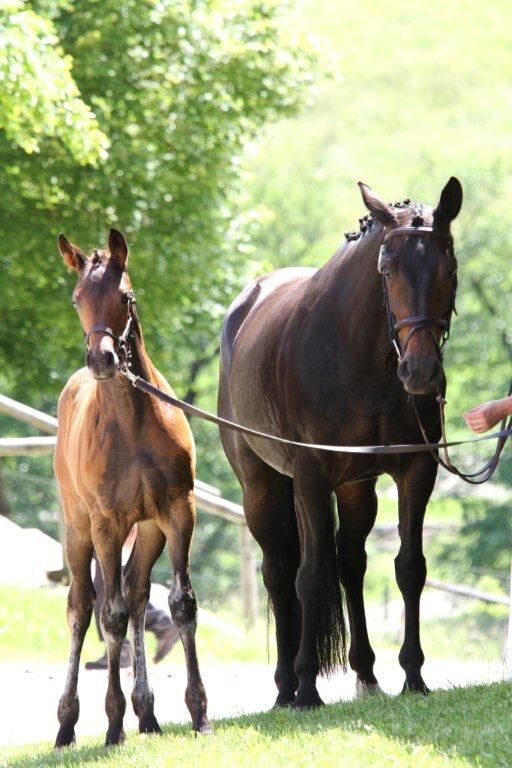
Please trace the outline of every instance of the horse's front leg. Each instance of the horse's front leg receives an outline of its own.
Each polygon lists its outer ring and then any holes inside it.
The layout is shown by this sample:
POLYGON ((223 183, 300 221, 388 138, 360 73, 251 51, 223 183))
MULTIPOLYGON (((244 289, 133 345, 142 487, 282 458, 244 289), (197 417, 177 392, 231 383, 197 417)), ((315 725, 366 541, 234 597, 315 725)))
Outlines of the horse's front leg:
POLYGON ((295 670, 299 683, 294 706, 298 708, 316 707, 322 704, 316 685, 317 674, 332 672, 345 658, 345 628, 342 610, 341 589, 336 560, 334 506, 328 480, 308 456, 304 460, 296 463, 294 477, 294 490, 301 551, 301 564, 298 570, 296 586, 302 613, 302 629, 300 645, 295 663, 295 670))
POLYGON ((420 641, 420 598, 426 579, 426 562, 423 552, 422 542, 423 522, 427 503, 434 487, 438 466, 430 455, 423 454, 414 458, 401 476, 395 478, 398 487, 399 503, 399 533, 401 544, 395 563, 396 579, 405 603, 405 626, 404 641, 399 654, 399 661, 405 672, 406 678, 403 690, 427 694, 429 691, 421 675, 421 668, 424 662, 424 656, 420 641))

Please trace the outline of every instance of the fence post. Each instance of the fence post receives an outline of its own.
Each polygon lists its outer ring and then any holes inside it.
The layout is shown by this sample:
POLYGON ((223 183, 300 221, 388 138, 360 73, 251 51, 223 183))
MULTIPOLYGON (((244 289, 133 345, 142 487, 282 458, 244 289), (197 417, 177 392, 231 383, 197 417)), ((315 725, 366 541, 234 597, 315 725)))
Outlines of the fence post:
POLYGON ((240 560, 241 584, 244 616, 247 628, 252 628, 256 625, 258 617, 258 588, 256 558, 255 550, 252 538, 246 523, 239 526, 239 538, 240 560))
POLYGON ((512 560, 511 563, 510 579, 509 594, 509 610, 508 629, 505 653, 505 662, 506 674, 509 679, 512 678, 512 560))

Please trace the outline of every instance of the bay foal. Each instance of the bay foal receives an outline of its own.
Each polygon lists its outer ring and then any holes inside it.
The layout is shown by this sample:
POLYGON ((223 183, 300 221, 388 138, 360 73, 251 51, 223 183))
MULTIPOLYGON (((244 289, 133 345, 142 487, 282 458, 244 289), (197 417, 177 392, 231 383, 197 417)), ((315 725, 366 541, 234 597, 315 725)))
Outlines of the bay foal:
POLYGON ((77 272, 78 278, 72 297, 86 338, 86 366, 72 375, 59 398, 58 413, 59 426, 54 465, 66 526, 66 552, 72 579, 68 599, 67 617, 72 636, 67 681, 58 707, 59 729, 55 747, 67 746, 75 741, 74 728, 79 716, 77 689, 80 654, 91 617, 95 593, 91 578, 91 560, 94 549, 105 581, 105 598, 101 611, 101 624, 108 651, 108 687, 105 704, 108 721, 106 745, 116 744, 124 740, 123 721, 126 703, 120 684, 119 662, 122 643, 129 623, 134 674, 132 701, 141 733, 161 732, 154 714, 154 697, 148 682, 144 645, 144 616, 149 595, 151 569, 167 541, 174 575, 168 603, 185 651, 188 681, 185 697, 195 731, 208 732, 207 701, 199 670, 195 641, 197 617, 196 599, 189 577, 189 549, 195 521, 194 492, 195 451, 191 432, 184 414, 135 389, 118 371, 118 365, 129 355, 132 370, 170 394, 172 389, 153 365, 146 352, 127 270, 127 245, 121 233, 111 229, 107 250, 97 250, 89 257, 60 234, 57 244, 66 264, 77 272), (135 546, 122 574, 121 554, 124 541, 135 523, 138 530, 135 546))

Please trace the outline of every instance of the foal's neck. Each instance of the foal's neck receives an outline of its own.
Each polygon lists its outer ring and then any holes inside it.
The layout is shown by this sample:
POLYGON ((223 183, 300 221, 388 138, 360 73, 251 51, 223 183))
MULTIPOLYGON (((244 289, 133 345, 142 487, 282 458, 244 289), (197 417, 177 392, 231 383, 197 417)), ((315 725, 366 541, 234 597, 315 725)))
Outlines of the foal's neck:
MULTIPOLYGON (((135 388, 127 378, 118 372, 112 379, 101 383, 97 390, 103 409, 107 413, 114 416, 119 423, 127 423, 132 416, 138 423, 144 415, 153 410, 155 406, 153 398, 135 388)), ((130 362, 130 370, 136 375, 156 385, 156 369, 150 359, 145 347, 140 327, 137 322, 130 346, 131 357, 130 362)))

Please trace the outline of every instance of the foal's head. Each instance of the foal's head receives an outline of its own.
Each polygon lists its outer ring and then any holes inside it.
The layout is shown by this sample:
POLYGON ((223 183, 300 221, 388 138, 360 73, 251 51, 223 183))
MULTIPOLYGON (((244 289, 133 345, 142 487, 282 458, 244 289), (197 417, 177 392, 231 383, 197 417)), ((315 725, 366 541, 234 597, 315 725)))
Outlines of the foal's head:
POLYGON ((127 245, 122 234, 111 228, 108 243, 108 250, 96 250, 88 257, 76 246, 69 242, 62 233, 58 238, 58 247, 66 264, 77 272, 78 278, 73 294, 73 304, 77 310, 86 339, 86 364, 94 378, 100 380, 113 378, 119 361, 120 341, 130 316, 130 308, 133 297, 130 280, 126 269, 128 253, 127 245))
POLYGON ((386 231, 379 259, 379 269, 382 275, 385 299, 388 307, 391 337, 399 355, 398 375, 406 390, 412 394, 429 394, 443 391, 445 383, 441 350, 443 340, 448 334, 455 299, 457 266, 450 229, 451 222, 459 213, 462 203, 462 188, 458 180, 452 176, 442 191, 438 205, 435 209, 420 205, 393 206, 380 199, 366 185, 360 185, 364 202, 375 218, 383 224, 386 231))

